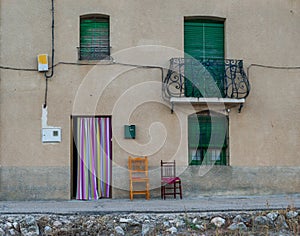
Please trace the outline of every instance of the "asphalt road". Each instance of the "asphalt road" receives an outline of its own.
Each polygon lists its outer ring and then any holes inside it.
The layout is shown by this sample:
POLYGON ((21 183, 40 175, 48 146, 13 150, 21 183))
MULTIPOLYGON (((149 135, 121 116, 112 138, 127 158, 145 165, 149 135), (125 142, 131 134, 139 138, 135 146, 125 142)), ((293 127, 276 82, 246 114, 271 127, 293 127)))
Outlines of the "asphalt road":
POLYGON ((155 199, 146 200, 142 198, 134 199, 132 201, 128 199, 102 199, 90 201, 81 201, 77 200, 63 201, 0 201, 0 214, 97 214, 120 213, 167 213, 190 212, 215 212, 238 211, 272 210, 279 209, 286 209, 290 207, 300 209, 300 193, 299 194, 285 195, 242 196, 216 196, 178 199, 169 198, 165 200, 155 199))

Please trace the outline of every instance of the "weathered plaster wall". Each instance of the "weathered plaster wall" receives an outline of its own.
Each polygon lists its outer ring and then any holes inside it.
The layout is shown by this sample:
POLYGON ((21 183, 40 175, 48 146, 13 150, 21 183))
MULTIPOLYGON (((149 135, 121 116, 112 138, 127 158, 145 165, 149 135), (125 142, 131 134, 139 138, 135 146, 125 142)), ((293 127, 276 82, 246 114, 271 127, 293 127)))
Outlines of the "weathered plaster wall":
POLYGON ((231 148, 231 164, 234 166, 300 166, 299 152, 300 146, 300 117, 299 113, 300 109, 300 95, 296 88, 300 88, 300 70, 277 70, 266 68, 260 68, 252 67, 250 74, 252 89, 242 113, 235 116, 230 116, 230 134, 237 138, 230 140, 231 148))
MULTIPOLYGON (((62 142, 58 144, 42 144, 41 140, 42 106, 44 102, 45 82, 43 74, 33 71, 11 70, 0 69, 0 178, 1 199, 35 199, 70 198, 71 186, 71 127, 70 115, 112 115, 113 123, 113 157, 114 161, 113 178, 115 188, 113 197, 118 197, 118 191, 127 184, 127 175, 122 166, 126 167, 128 154, 150 154, 150 166, 158 166, 160 159, 176 158, 178 166, 185 169, 188 161, 187 150, 187 115, 193 111, 194 107, 175 105, 175 114, 170 114, 170 105, 161 98, 161 70, 153 68, 137 68, 121 65, 104 65, 108 62, 103 62, 96 66, 90 65, 84 66, 59 64, 55 68, 54 77, 49 80, 48 101, 48 125, 62 127, 62 142), (123 140, 123 126, 125 122, 137 124, 137 140, 123 140), (22 193, 15 194, 16 186, 22 186, 22 193)), ((147 65, 157 65, 167 68, 169 58, 182 55, 183 45, 183 16, 203 16, 225 18, 225 50, 227 58, 243 59, 246 67, 253 63, 278 66, 300 66, 299 40, 300 4, 298 0, 241 0, 212 1, 146 0, 77 1, 61 0, 55 2, 55 61, 78 63, 77 50, 79 43, 79 15, 95 13, 110 15, 110 23, 112 54, 116 62, 147 65)), ((237 108, 233 108, 229 114, 230 128, 230 167, 223 167, 220 172, 224 171, 224 178, 228 183, 228 192, 246 193, 281 192, 299 192, 300 188, 296 173, 299 173, 300 160, 299 156, 300 148, 299 70, 289 70, 251 67, 249 77, 252 89, 241 114, 237 112, 237 108), (244 191, 238 191, 240 184, 234 181, 229 172, 245 180, 249 178, 249 184, 243 187, 244 191), (279 183, 268 190, 269 184, 261 180, 269 176, 270 172, 264 170, 271 170, 274 182, 279 183)), ((51 1, 33 0, 29 2, 24 0, 1 0, 0 21, 0 65, 18 68, 37 68, 36 56, 41 53, 51 54, 51 1)), ((219 192, 227 193, 222 187, 209 177, 211 189, 205 188, 205 180, 200 183, 186 171, 182 176, 188 189, 184 195, 200 194, 219 192)))

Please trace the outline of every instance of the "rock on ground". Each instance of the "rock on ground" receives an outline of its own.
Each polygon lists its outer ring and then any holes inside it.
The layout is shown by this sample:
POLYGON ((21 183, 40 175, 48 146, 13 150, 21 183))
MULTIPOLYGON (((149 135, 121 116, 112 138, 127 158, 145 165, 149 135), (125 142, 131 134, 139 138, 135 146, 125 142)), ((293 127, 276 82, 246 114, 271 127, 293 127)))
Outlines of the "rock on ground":
POLYGON ((0 236, 13 235, 31 236, 38 235, 54 236, 61 235, 76 235, 80 236, 89 235, 117 235, 121 236, 134 235, 141 235, 145 236, 152 235, 266 235, 300 235, 300 219, 299 210, 294 209, 287 211, 287 210, 251 212, 195 213, 153 214, 140 214, 136 213, 128 214, 117 214, 117 213, 102 215, 23 215, 0 215, 0 236))

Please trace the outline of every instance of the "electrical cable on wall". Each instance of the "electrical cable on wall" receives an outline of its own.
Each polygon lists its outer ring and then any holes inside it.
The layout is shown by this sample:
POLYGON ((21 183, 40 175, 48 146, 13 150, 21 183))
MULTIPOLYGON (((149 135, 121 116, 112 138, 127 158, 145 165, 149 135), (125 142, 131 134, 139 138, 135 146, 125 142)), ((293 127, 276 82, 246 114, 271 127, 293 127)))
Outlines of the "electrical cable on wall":
POLYGON ((52 28, 51 45, 52 49, 51 62, 51 74, 49 75, 48 76, 46 71, 44 75, 45 77, 45 84, 46 82, 45 91, 44 108, 48 107, 47 106, 48 88, 48 79, 52 77, 53 77, 54 73, 54 41, 54 0, 52 0, 52 28))
POLYGON ((0 66, 0 69, 9 70, 24 71, 35 71, 33 72, 38 71, 37 69, 29 68, 21 68, 6 66, 0 66))
POLYGON ((300 66, 273 66, 269 65, 255 64, 250 64, 247 68, 247 75, 249 79, 250 68, 253 67, 269 68, 270 69, 280 69, 293 70, 300 69, 300 66))
MULTIPOLYGON (((61 61, 49 67, 52 71, 53 69, 53 68, 58 66, 61 65, 66 65, 85 66, 101 66, 114 65, 118 65, 131 66, 139 68, 161 68, 163 67, 155 66, 140 65, 134 64, 130 64, 114 62, 102 64, 96 63, 91 63, 73 62, 69 62, 61 61)), ((250 64, 247 68, 247 76, 251 67, 258 67, 274 69, 280 69, 295 70, 300 69, 300 66, 273 66, 258 64, 250 64)), ((32 68, 21 68, 9 66, 1 66, 0 64, 0 69, 8 70, 25 71, 32 71, 34 72, 39 70, 32 68)))

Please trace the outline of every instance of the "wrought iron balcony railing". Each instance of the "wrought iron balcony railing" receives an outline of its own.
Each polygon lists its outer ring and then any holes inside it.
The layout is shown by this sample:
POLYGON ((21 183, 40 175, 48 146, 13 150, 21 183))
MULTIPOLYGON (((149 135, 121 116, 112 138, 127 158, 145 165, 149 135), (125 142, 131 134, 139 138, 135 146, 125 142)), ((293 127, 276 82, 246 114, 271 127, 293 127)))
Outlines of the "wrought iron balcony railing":
POLYGON ((222 60, 216 59, 203 59, 197 60, 193 58, 172 58, 170 61, 170 67, 167 74, 163 82, 163 94, 165 98, 178 97, 202 97, 206 98, 210 97, 227 98, 239 99, 247 97, 250 91, 250 85, 243 67, 243 60, 226 59, 222 60))
POLYGON ((81 60, 109 60, 110 58, 110 47, 102 46, 104 47, 95 47, 92 46, 88 47, 78 47, 78 59, 81 60))

